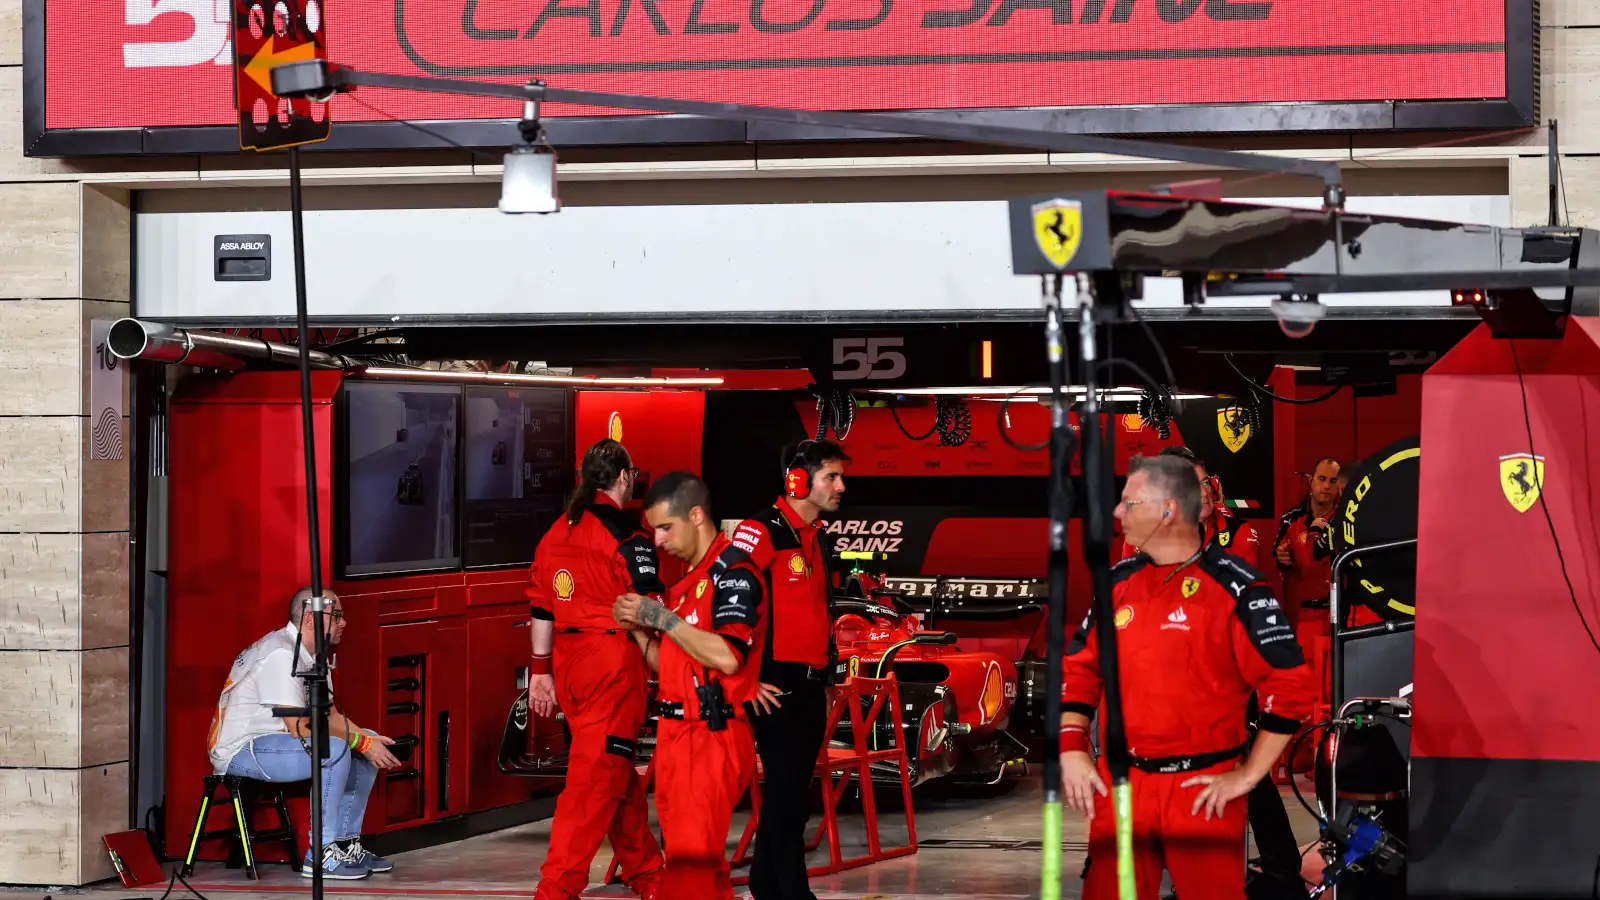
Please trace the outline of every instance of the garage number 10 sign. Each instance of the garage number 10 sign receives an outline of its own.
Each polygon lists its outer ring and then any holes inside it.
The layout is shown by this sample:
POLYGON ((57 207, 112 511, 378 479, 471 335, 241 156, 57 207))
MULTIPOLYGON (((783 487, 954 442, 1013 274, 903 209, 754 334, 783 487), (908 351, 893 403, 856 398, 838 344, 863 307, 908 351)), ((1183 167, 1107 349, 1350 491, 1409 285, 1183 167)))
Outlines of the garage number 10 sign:
POLYGON ((329 103, 300 98, 291 100, 276 96, 271 90, 271 69, 277 65, 326 58, 323 0, 231 0, 234 56, 234 97, 238 118, 241 149, 267 151, 323 141, 329 137, 331 122, 329 103))

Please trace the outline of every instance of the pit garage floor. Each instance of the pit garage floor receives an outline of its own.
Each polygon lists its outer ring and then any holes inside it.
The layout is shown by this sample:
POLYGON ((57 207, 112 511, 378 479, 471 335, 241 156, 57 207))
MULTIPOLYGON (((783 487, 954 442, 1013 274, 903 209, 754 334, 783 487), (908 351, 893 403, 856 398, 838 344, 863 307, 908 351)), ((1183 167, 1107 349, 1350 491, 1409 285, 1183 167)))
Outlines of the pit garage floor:
MULTIPOLYGON (((1019 900, 1037 892, 1040 864, 1040 788, 1037 777, 978 792, 918 794, 916 823, 921 849, 913 855, 810 880, 818 899, 922 900, 926 898, 962 897, 971 900, 1019 900)), ((356 882, 326 881, 326 893, 356 900, 363 897, 426 898, 530 898, 548 843, 550 824, 547 820, 455 843, 394 855, 395 871, 356 882)), ((250 882, 242 870, 228 870, 220 863, 201 863, 188 881, 211 900, 280 900, 286 894, 309 894, 310 883, 281 864, 263 865, 261 882, 250 882)), ((1087 823, 1069 811, 1064 824, 1063 897, 1079 899, 1087 823)), ((69 893, 90 900, 159 899, 167 885, 130 891, 113 882, 78 889, 50 891, 56 898, 69 893)), ((1281 791, 1302 847, 1316 837, 1315 822, 1284 786, 1281 791)), ((841 815, 842 844, 847 858, 865 848, 864 822, 859 813, 841 815)), ((904 816, 893 808, 879 813, 884 847, 905 844, 904 816)), ((585 898, 633 897, 626 887, 591 884, 585 898)), ((40 900, 44 891, 0 890, 0 900, 40 900)), ((590 873, 597 883, 610 863, 610 849, 603 845, 590 873)), ((731 853, 747 814, 738 811, 728 846, 731 853)), ((172 893, 173 900, 191 897, 180 882, 172 893)), ((811 857, 818 863, 826 861, 826 845, 811 857)), ((747 888, 737 887, 734 895, 747 898, 747 888)))

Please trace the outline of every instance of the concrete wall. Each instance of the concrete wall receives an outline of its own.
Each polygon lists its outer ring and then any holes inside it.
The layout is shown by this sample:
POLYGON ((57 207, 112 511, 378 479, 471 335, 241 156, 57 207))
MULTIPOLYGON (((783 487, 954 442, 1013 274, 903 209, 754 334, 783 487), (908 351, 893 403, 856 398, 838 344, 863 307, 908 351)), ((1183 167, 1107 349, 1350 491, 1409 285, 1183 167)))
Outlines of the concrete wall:
POLYGON ((128 697, 128 462, 88 459, 90 321, 127 315, 129 296, 128 194, 65 181, 0 183, 0 352, 0 724, 0 882, 76 885, 113 874, 99 835, 128 827, 129 702, 128 697))
MULTIPOLYGON (((89 322, 126 314, 130 297, 129 244, 132 191, 223 195, 170 205, 268 209, 282 203, 282 157, 42 160, 22 156, 21 0, 0 0, 0 848, 0 883, 78 885, 113 875, 99 835, 128 828, 128 463, 87 458, 89 322), (240 188, 271 188, 264 207, 236 206, 240 188)), ((1004 153, 904 144, 893 146, 810 148, 673 148, 663 151, 574 151, 563 155, 563 173, 591 203, 639 202, 642 181, 665 202, 738 202, 756 194, 768 202, 836 197, 911 199, 993 196, 1001 179, 1032 190, 1035 176, 1087 187, 1105 183, 1144 187, 1163 178, 1191 178, 1178 167, 1087 155, 1004 153)), ((1513 224, 1540 224, 1546 217, 1544 134, 1540 131, 1431 147, 1413 146, 1461 136, 1251 139, 1239 145, 1339 160, 1349 168, 1352 194, 1510 193, 1513 224)), ((1544 117, 1560 121, 1567 208, 1574 224, 1600 225, 1600 34, 1600 0, 1544 0, 1543 77, 1544 117)), ((309 186, 478 184, 491 191, 498 178, 496 159, 462 153, 403 153, 321 159, 312 154, 309 186)), ((1291 192, 1279 180, 1251 184, 1247 193, 1275 197, 1291 192)))

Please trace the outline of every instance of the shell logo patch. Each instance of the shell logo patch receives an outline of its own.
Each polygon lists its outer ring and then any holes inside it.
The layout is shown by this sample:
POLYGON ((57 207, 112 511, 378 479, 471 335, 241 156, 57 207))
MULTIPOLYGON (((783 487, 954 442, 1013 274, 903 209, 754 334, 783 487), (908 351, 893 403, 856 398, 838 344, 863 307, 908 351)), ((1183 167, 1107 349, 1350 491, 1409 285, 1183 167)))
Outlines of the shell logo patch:
POLYGON ((1181 593, 1184 598, 1188 598, 1193 597, 1200 587, 1200 582, 1197 578, 1191 577, 1186 577, 1183 582, 1181 588, 1181 593))
POLYGON ((1132 607, 1128 606, 1124 606, 1117 610, 1114 617, 1114 623, 1116 628, 1120 630, 1126 627, 1134 619, 1134 611, 1132 607))
POLYGON ((623 437, 623 433, 622 420, 619 412, 613 411, 609 418, 607 430, 609 438, 620 443, 623 437))
POLYGON ((557 571, 552 580, 552 587, 558 600, 570 601, 575 591, 575 579, 569 570, 563 568, 557 571))
POLYGON ((805 560, 799 555, 790 556, 788 567, 792 573, 798 576, 804 576, 808 574, 808 568, 805 560))

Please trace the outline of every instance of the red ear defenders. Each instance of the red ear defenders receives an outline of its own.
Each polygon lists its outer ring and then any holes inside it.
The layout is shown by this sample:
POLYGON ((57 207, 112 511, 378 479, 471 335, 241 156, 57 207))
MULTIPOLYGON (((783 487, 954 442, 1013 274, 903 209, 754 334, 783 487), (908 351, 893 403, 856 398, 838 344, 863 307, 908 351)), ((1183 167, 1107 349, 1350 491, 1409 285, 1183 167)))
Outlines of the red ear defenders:
POLYGON ((802 499, 809 496, 811 476, 807 469, 799 466, 788 470, 785 479, 785 490, 788 497, 796 499, 802 499))
POLYGON ((797 446, 785 475, 785 490, 787 497, 795 499, 802 499, 810 495, 812 477, 810 471, 805 467, 804 458, 805 451, 815 442, 811 441, 806 441, 797 446))

